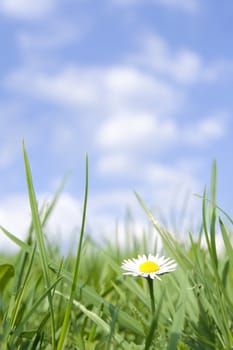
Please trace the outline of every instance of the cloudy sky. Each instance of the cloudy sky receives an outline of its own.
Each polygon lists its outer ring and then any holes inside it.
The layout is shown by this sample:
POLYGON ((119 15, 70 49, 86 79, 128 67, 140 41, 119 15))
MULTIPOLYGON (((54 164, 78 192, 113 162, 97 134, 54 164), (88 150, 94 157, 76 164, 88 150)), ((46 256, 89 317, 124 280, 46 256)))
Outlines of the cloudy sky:
MULTIPOLYGON (((204 185, 209 183, 212 161, 216 158, 218 167, 218 203, 232 215, 232 189, 233 168, 231 160, 233 143, 232 138, 232 115, 233 107, 232 90, 233 80, 232 19, 233 3, 229 1, 197 0, 36 0, 2 0, 0 4, 0 130, 0 223, 23 239, 30 220, 22 152, 22 138, 26 144, 39 203, 43 203, 45 197, 49 200, 66 172, 70 173, 67 183, 50 223, 50 231, 63 242, 79 226, 84 184, 85 152, 89 154, 90 181, 88 211, 88 224, 93 236, 100 237, 102 233, 112 234, 117 221, 123 223, 127 207, 135 214, 135 226, 139 221, 140 209, 134 195, 135 189, 157 215, 169 215, 174 212, 180 215, 186 196, 190 197, 189 208, 192 217, 199 216, 200 202, 193 194, 203 192, 204 185)), ((9 242, 2 237, 1 248, 9 247, 9 242)))

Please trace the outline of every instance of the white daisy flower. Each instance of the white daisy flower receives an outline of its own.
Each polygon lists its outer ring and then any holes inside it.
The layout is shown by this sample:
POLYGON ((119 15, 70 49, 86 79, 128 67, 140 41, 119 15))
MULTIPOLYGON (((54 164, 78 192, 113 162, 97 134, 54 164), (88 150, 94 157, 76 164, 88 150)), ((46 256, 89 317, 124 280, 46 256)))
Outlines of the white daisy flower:
POLYGON ((125 275, 129 275, 146 277, 148 278, 162 280, 159 276, 173 271, 176 269, 177 265, 173 259, 167 258, 163 256, 159 257, 159 255, 155 255, 149 254, 147 257, 144 253, 143 255, 138 255, 138 258, 128 259, 124 260, 121 266, 123 270, 128 271, 123 273, 125 275))

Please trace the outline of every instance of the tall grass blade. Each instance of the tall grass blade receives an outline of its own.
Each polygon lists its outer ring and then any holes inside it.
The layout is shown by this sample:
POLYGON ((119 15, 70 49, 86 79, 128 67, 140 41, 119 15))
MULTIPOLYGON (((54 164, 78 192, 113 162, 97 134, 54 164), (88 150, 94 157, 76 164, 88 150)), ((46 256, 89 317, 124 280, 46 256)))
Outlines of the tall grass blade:
POLYGON ((211 183, 210 202, 210 239, 212 250, 212 255, 216 268, 218 267, 218 262, 216 246, 216 240, 215 236, 216 232, 215 233, 216 219, 216 203, 217 183, 217 170, 216 161, 213 161, 212 168, 211 179, 211 183))
POLYGON ((62 280, 62 275, 55 280, 55 281, 51 283, 50 287, 44 291, 42 295, 38 298, 30 308, 30 310, 24 315, 22 320, 18 326, 16 328, 14 333, 15 335, 19 335, 23 328, 23 327, 28 320, 32 317, 34 316, 35 312, 44 300, 44 299, 48 298, 48 296, 54 289, 58 283, 62 280))
POLYGON ((163 299, 163 294, 162 294, 159 301, 158 305, 157 310, 154 316, 153 316, 149 331, 148 335, 147 335, 145 343, 145 347, 144 350, 148 350, 150 349, 154 339, 154 334, 157 329, 160 312, 162 307, 163 299))
POLYGON ((77 252, 76 258, 73 278, 71 288, 70 295, 66 309, 65 315, 62 327, 60 336, 59 338, 57 350, 61 350, 63 349, 65 345, 65 341, 69 326, 70 316, 73 303, 74 295, 78 278, 79 267, 80 263, 81 256, 81 252, 83 240, 85 223, 86 215, 87 202, 88 192, 88 157, 86 154, 86 163, 85 182, 85 186, 84 201, 83 208, 82 221, 80 235, 77 252))
MULTIPOLYGON (((87 309, 84 305, 77 301, 78 300, 73 299, 72 301, 72 305, 79 308, 84 314, 98 326, 107 334, 110 335, 111 333, 111 327, 100 317, 94 312, 87 309)), ((124 339, 118 334, 114 334, 113 336, 119 344, 124 344, 124 339)), ((56 290, 55 293, 64 297, 69 303, 70 297, 63 294, 56 290)))
POLYGON ((4 264, 0 265, 0 294, 3 293, 4 290, 6 286, 10 279, 14 276, 15 272, 15 271, 14 267, 10 264, 4 264))
POLYGON ((211 244, 212 258, 215 265, 216 269, 218 268, 218 261, 216 245, 216 208, 213 208, 212 211, 212 213, 210 225, 210 240, 211 244))
MULTIPOLYGON (((50 280, 46 250, 42 229, 42 227, 37 204, 33 183, 29 162, 26 150, 24 143, 23 144, 23 149, 24 161, 26 176, 28 191, 31 210, 32 217, 32 221, 38 244, 38 247, 42 266, 46 289, 49 289, 50 285, 50 280)), ((52 344, 52 348, 55 350, 55 323, 53 305, 51 291, 48 291, 48 299, 51 316, 51 326, 52 344)))
POLYGON ((68 175, 68 173, 62 180, 52 200, 50 204, 45 212, 45 213, 42 219, 42 227, 44 227, 46 223, 58 201, 62 191, 65 185, 68 175))
POLYGON ((233 248, 230 240, 229 235, 225 226, 220 217, 219 219, 220 227, 222 234, 222 235, 226 250, 227 253, 232 266, 233 268, 233 248))
POLYGON ((185 319, 185 308, 186 292, 187 280, 186 282, 184 277, 180 290, 181 289, 180 297, 178 301, 175 314, 173 320, 170 332, 170 337, 167 350, 172 350, 177 348, 177 344, 181 335, 182 330, 183 330, 185 319))
POLYGON ((206 191, 206 187, 204 190, 202 202, 202 223, 205 237, 207 246, 210 253, 212 256, 212 250, 210 242, 208 229, 207 220, 207 208, 206 191))
POLYGON ((193 268, 193 264, 191 260, 183 251, 182 247, 181 246, 171 234, 163 229, 154 217, 152 213, 143 201, 139 195, 135 192, 136 197, 139 203, 144 210, 149 219, 154 227, 161 237, 163 241, 164 245, 174 257, 179 265, 183 268, 186 269, 191 269, 193 268))
POLYGON ((33 265, 36 249, 36 244, 35 244, 32 252, 27 270, 25 274, 25 277, 23 282, 16 297, 14 308, 12 311, 11 320, 11 329, 13 329, 15 328, 17 319, 22 301, 24 293, 25 293, 27 284, 29 282, 29 278, 33 265))
POLYGON ((29 253, 31 253, 32 249, 33 248, 26 243, 21 240, 7 230, 2 226, 0 224, 0 231, 1 229, 3 233, 13 242, 19 247, 23 250, 29 253))

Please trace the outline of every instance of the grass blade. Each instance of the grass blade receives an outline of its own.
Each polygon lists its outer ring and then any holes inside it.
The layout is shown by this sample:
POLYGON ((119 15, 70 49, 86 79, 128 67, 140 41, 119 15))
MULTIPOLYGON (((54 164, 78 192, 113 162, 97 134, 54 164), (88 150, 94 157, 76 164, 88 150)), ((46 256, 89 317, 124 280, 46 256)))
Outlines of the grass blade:
POLYGON ((15 335, 19 335, 24 325, 35 313, 35 312, 45 298, 48 298, 48 295, 51 294, 54 289, 58 283, 62 280, 62 276, 60 276, 51 284, 49 288, 44 291, 44 292, 39 298, 31 307, 29 311, 24 315, 23 319, 20 324, 16 329, 14 333, 15 335))
POLYGON ((42 228, 45 225, 53 210, 57 203, 63 189, 66 182, 67 176, 69 175, 66 175, 61 182, 53 198, 44 215, 42 221, 42 228))
MULTIPOLYGON (((37 204, 32 178, 31 171, 27 154, 26 149, 23 142, 23 151, 25 168, 27 184, 30 204, 32 217, 32 221, 37 240, 40 258, 44 276, 45 284, 46 289, 49 289, 50 285, 50 280, 49 273, 48 264, 44 239, 43 235, 41 222, 38 209, 37 204)), ((51 324, 52 344, 52 348, 55 350, 55 324, 53 307, 51 291, 48 291, 48 299, 51 316, 51 324)))
POLYGON ((17 317, 19 312, 20 306, 22 302, 23 296, 26 289, 26 286, 29 280, 29 276, 31 272, 33 264, 36 249, 36 245, 34 245, 30 260, 25 276, 24 281, 16 297, 15 303, 11 318, 11 329, 14 329, 16 324, 17 317))
POLYGON ((32 251, 32 247, 30 246, 26 243, 22 241, 14 235, 7 230, 2 226, 0 224, 0 228, 5 235, 13 242, 19 247, 23 250, 27 252, 27 253, 31 253, 32 251))
POLYGON ((64 348, 66 336, 68 331, 69 325, 70 316, 73 303, 74 295, 78 278, 78 274, 81 256, 81 252, 83 240, 85 223, 86 215, 87 202, 88 192, 88 158, 86 154, 86 166, 85 185, 84 202, 83 209, 82 222, 79 241, 76 258, 75 265, 74 273, 71 287, 70 296, 68 302, 64 319, 60 336, 58 343, 58 345, 57 350, 61 350, 64 348))
MULTIPOLYGON (((94 312, 89 310, 82 304, 76 300, 73 299, 72 302, 73 305, 77 307, 91 320, 98 326, 107 334, 110 335, 111 333, 111 327, 100 317, 94 312)), ((124 339, 118 334, 114 334, 113 336, 119 344, 123 345, 124 343, 124 339)), ((56 290, 55 293, 65 298, 69 303, 70 297, 63 294, 56 290)))
POLYGON ((136 197, 152 224, 161 237, 163 241, 164 245, 174 257, 179 265, 185 269, 191 269, 193 268, 193 264, 192 262, 186 254, 184 254, 182 249, 180 245, 169 232, 165 231, 159 224, 154 217, 152 213, 145 204, 139 195, 135 192, 136 197))
POLYGON ((226 250, 227 253, 230 261, 233 267, 233 248, 230 240, 229 235, 225 226, 220 217, 219 219, 220 227, 226 250))
POLYGON ((163 295, 161 295, 158 305, 157 311, 156 312, 152 320, 148 335, 147 334, 145 345, 145 350, 149 350, 153 342, 154 338, 154 334, 156 330, 158 325, 158 321, 160 313, 160 311, 162 307, 163 299, 163 295))

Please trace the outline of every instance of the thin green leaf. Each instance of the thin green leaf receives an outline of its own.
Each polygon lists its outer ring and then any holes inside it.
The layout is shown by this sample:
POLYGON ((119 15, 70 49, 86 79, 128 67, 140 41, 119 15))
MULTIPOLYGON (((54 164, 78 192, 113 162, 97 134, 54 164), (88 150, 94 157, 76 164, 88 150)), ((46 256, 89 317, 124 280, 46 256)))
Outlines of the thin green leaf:
MULTIPOLYGON (((23 151, 25 168, 27 183, 29 198, 31 210, 33 226, 35 231, 41 262, 44 276, 46 289, 51 285, 50 280, 49 273, 48 264, 44 239, 43 235, 41 222, 37 205, 37 202, 35 194, 29 162, 26 150, 24 143, 23 144, 23 151)), ((52 345, 54 350, 55 350, 55 323, 53 307, 51 291, 48 295, 49 306, 51 314, 51 325, 52 345)))
POLYGON ((0 228, 7 237, 19 247, 23 250, 29 253, 33 252, 32 251, 32 247, 27 244, 26 243, 22 241, 14 235, 7 230, 2 226, 0 224, 0 228))
MULTIPOLYGON (((110 335, 111 333, 111 327, 101 318, 95 313, 94 312, 89 310, 82 304, 76 300, 73 299, 72 302, 73 305, 77 307, 90 319, 98 326, 107 334, 110 335)), ((123 345, 124 343, 124 339, 118 334, 114 334, 113 337, 118 343, 119 344, 123 345)), ((70 300, 70 297, 63 294, 56 290, 55 293, 63 297, 68 301, 70 300)))
POLYGON ((213 208, 212 211, 212 213, 210 225, 210 238, 212 257, 213 261, 217 270, 218 267, 218 261, 216 245, 216 241, 215 237, 216 233, 215 227, 216 219, 216 208, 213 208))
POLYGON ((152 319, 152 320, 148 335, 147 335, 145 343, 145 350, 149 350, 153 342, 154 338, 154 334, 157 328, 161 309, 162 308, 163 298, 163 293, 160 298, 156 312, 152 319))
POLYGON ((78 246, 76 258, 75 265, 74 273, 71 287, 70 296, 68 302, 64 319, 60 336, 59 338, 57 350, 61 350, 64 348, 66 336, 68 331, 69 325, 70 316, 73 302, 74 294, 75 291, 78 278, 79 267, 80 263, 81 256, 81 252, 83 240, 85 223, 86 215, 87 202, 88 192, 88 158, 86 154, 86 166, 85 185, 85 189, 84 200, 83 209, 82 222, 79 241, 78 246))
POLYGON ((192 262, 186 254, 184 254, 183 250, 182 250, 180 245, 169 232, 165 231, 159 224, 151 212, 145 204, 139 195, 135 192, 136 197, 150 220, 152 224, 161 237, 165 246, 171 253, 174 257, 180 266, 184 268, 185 269, 189 269, 193 268, 193 264, 192 262))
POLYGON ((219 219, 220 227, 226 250, 227 253, 229 258, 232 265, 233 267, 233 249, 229 235, 225 226, 220 217, 219 219))
POLYGON ((0 293, 4 293, 3 292, 6 286, 12 277, 14 276, 15 272, 14 267, 10 264, 3 264, 1 265, 0 266, 0 293))

